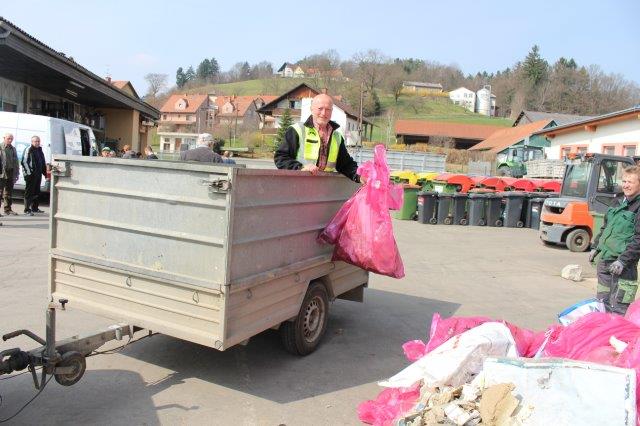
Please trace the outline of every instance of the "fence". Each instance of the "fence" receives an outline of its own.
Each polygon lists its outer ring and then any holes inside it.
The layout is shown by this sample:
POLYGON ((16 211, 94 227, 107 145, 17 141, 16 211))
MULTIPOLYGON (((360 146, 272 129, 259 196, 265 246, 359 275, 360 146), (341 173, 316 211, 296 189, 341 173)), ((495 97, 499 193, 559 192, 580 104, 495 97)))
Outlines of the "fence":
MULTIPOLYGON (((446 155, 429 153, 417 152, 393 151, 389 150, 387 153, 387 160, 390 170, 411 170, 415 172, 434 172, 445 173, 446 155)), ((359 164, 373 159, 374 155, 373 150, 367 149, 359 149, 357 150, 352 150, 351 154, 356 162, 359 164)))

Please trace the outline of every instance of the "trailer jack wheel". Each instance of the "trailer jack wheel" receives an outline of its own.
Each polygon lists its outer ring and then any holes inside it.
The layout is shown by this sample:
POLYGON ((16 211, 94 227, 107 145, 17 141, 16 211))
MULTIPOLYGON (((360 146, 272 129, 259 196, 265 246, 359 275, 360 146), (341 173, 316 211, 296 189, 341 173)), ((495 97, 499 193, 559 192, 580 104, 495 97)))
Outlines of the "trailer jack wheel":
POLYGON ((55 379, 61 386, 70 386, 78 382, 82 377, 86 369, 86 362, 85 358, 80 352, 71 351, 63 354, 60 361, 56 365, 54 372, 55 379))

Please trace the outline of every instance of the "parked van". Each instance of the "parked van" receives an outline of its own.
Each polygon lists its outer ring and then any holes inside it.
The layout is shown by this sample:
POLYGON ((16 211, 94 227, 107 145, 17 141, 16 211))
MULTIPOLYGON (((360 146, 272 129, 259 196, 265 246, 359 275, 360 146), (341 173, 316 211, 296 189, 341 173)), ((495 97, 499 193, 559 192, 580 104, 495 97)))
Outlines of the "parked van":
MULTIPOLYGON (((0 137, 10 132, 14 137, 13 145, 16 149, 20 162, 26 148, 30 145, 32 136, 40 136, 41 145, 47 164, 47 178, 42 180, 41 191, 48 192, 50 183, 49 167, 53 154, 60 154, 90 156, 98 155, 98 149, 93 131, 89 126, 61 119, 31 114, 7 112, 0 112, 0 137)), ((23 191, 25 184, 22 169, 15 188, 23 191)))

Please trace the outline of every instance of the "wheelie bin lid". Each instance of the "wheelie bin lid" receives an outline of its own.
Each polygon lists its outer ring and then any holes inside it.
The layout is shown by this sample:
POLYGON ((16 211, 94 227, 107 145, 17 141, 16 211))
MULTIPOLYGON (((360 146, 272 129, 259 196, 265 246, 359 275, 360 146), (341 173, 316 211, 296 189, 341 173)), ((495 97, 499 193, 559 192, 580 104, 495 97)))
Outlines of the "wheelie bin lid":
POLYGON ((441 174, 437 172, 421 172, 416 175, 418 180, 419 181, 423 180, 425 181, 429 181, 433 180, 438 176, 441 174))
POLYGON ((483 187, 492 188, 498 191, 504 191, 507 186, 507 185, 503 179, 498 177, 488 177, 483 180, 479 184, 483 187))
POLYGON ((416 194, 419 196, 433 197, 437 197, 438 195, 439 194, 435 191, 420 191, 416 194))
POLYGON ((527 193, 519 191, 508 191, 504 192, 500 192, 499 195, 506 198, 523 198, 527 196, 527 193))
POLYGON ((489 192, 469 192, 468 194, 468 198, 486 198, 489 192))
POLYGON ((534 180, 521 178, 523 179, 519 179, 515 180, 512 184, 512 186, 515 190, 524 191, 530 191, 528 192, 534 191, 539 188, 540 184, 534 180))

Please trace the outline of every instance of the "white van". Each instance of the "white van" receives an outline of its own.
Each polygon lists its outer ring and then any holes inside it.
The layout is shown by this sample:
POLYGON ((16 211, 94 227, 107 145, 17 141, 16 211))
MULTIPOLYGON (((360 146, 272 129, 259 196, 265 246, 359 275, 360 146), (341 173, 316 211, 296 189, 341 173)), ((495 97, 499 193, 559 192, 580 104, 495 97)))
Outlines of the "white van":
MULTIPOLYGON (((52 154, 59 154, 93 156, 98 155, 98 149, 93 131, 89 126, 61 119, 31 114, 7 112, 0 112, 0 137, 8 133, 13 134, 14 138, 13 144, 16 149, 20 162, 26 148, 30 145, 32 136, 40 136, 41 146, 48 166, 46 179, 42 179, 41 191, 48 192, 50 183, 49 166, 51 162, 52 154)), ((15 189, 24 190, 25 183, 21 167, 19 178, 15 185, 15 189)))

